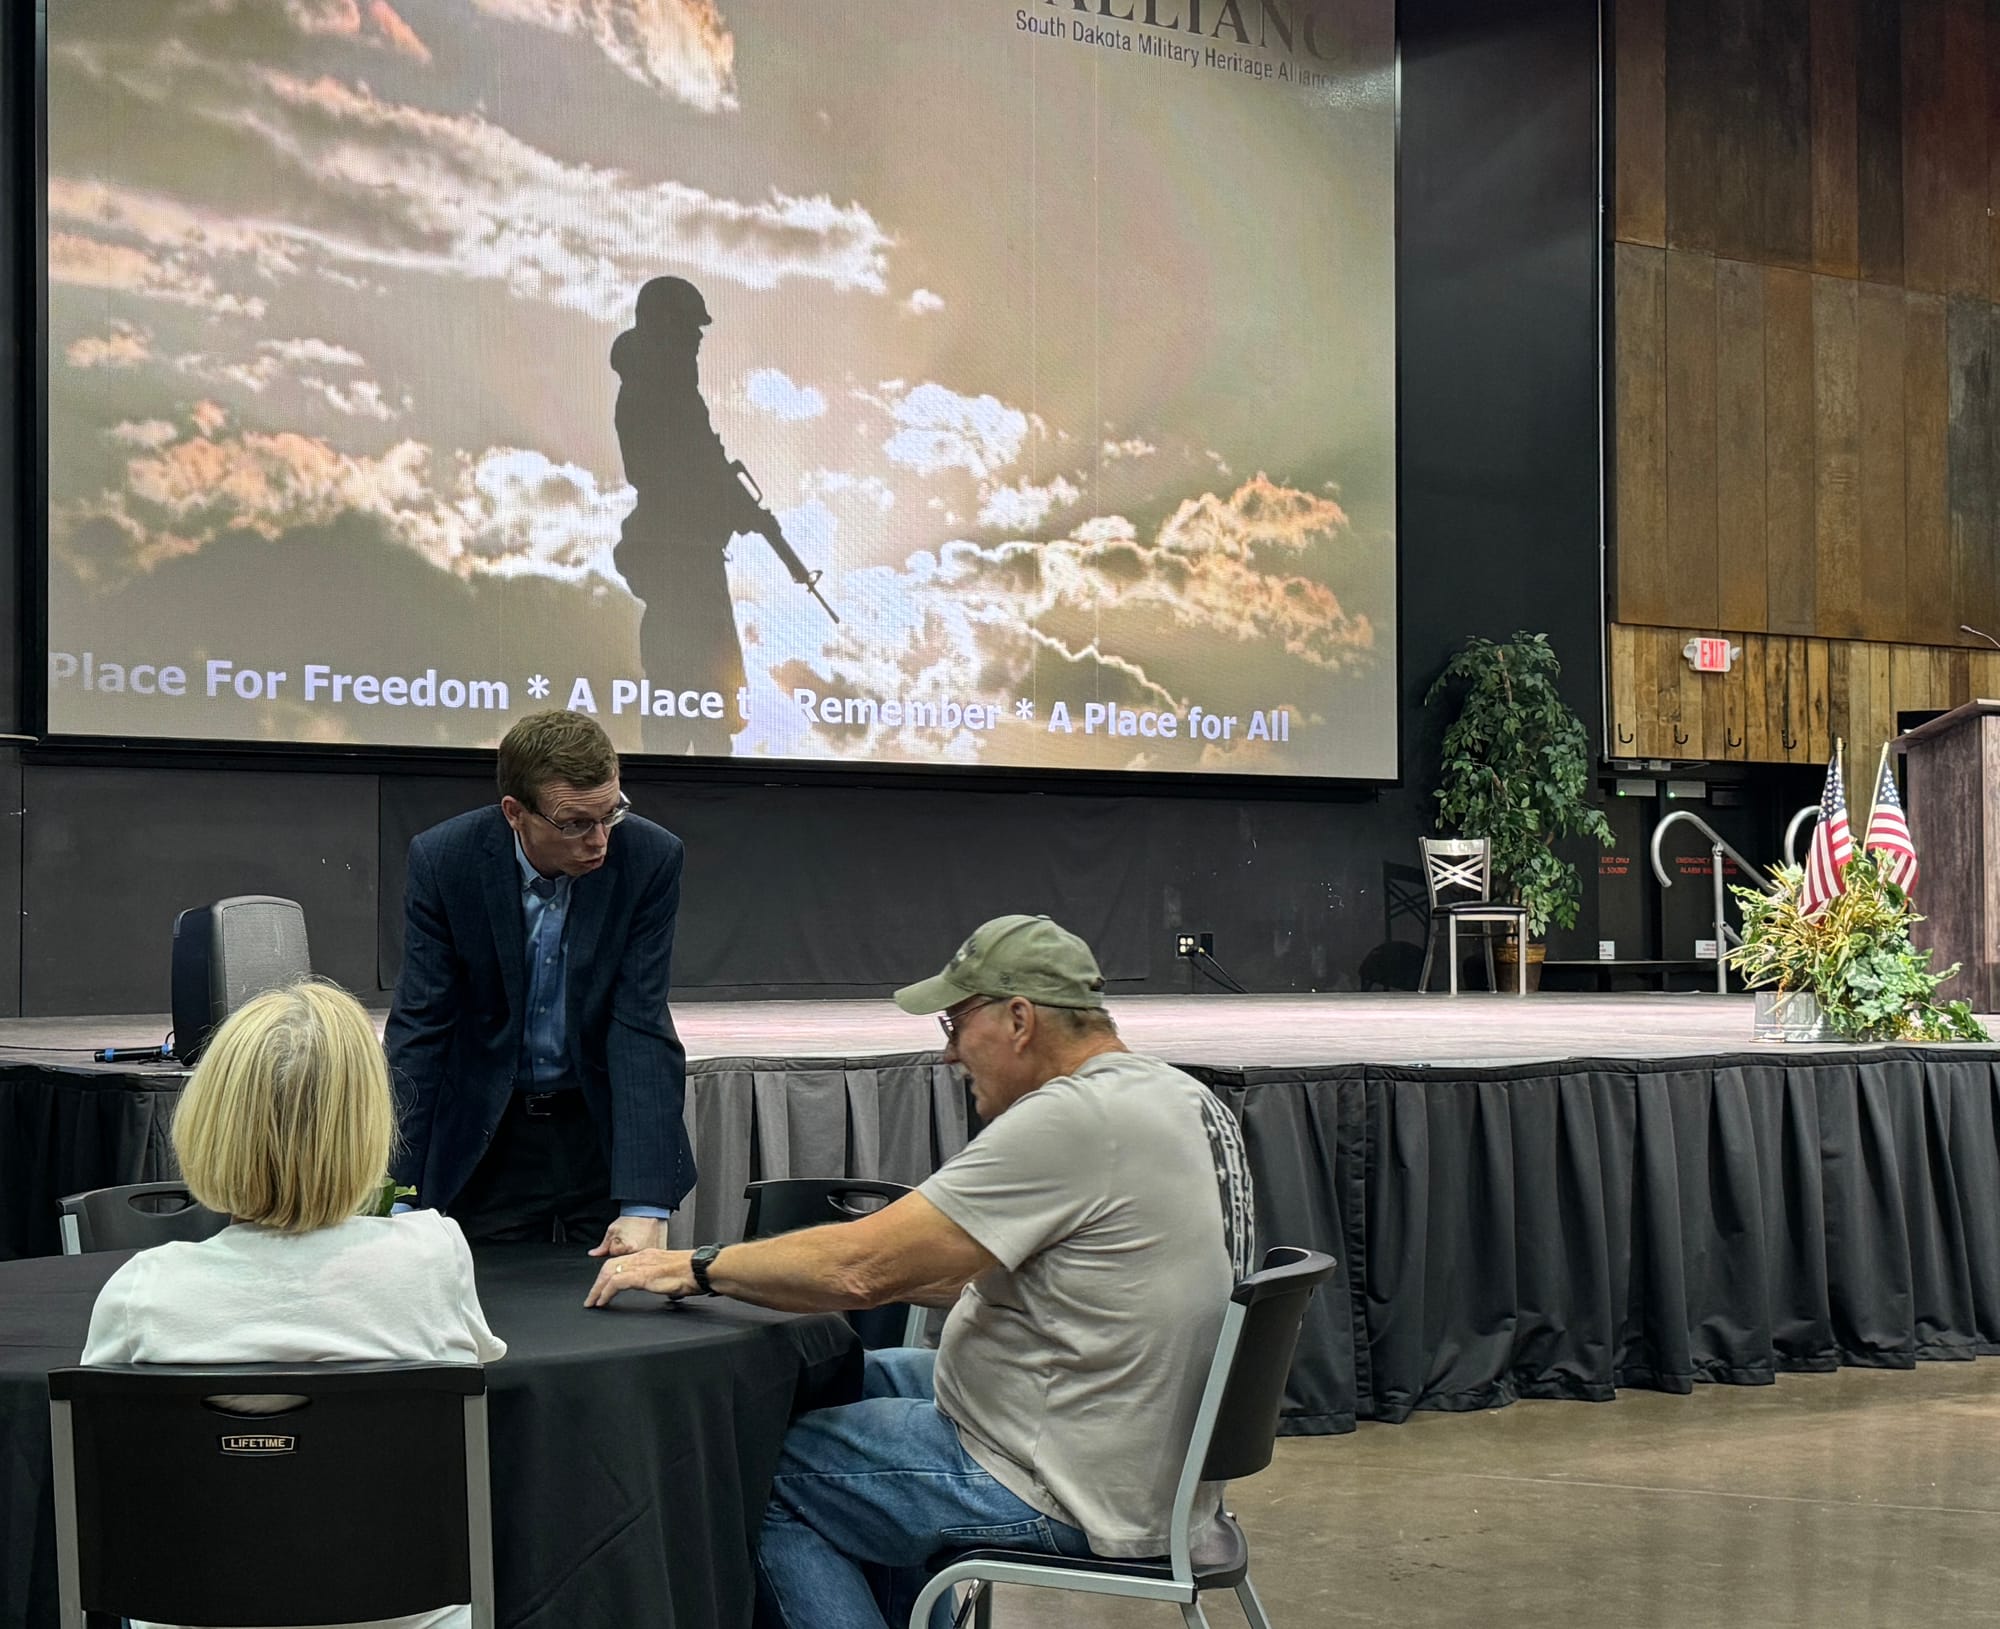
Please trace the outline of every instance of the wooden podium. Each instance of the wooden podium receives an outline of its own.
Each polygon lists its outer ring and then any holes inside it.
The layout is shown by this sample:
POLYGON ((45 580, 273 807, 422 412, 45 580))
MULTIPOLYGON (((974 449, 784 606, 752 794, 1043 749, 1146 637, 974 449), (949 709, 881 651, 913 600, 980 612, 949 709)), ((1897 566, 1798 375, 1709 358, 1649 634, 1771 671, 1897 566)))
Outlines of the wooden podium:
POLYGON ((1900 737, 1895 745, 1905 756, 1907 813, 1921 868, 1913 902, 1926 919, 1912 930, 1913 943, 1933 950, 1933 969, 1961 963, 1960 976, 1939 989, 1939 999, 1966 999, 1980 1013, 2000 1012, 2000 701, 1979 698, 1958 707, 1900 737))

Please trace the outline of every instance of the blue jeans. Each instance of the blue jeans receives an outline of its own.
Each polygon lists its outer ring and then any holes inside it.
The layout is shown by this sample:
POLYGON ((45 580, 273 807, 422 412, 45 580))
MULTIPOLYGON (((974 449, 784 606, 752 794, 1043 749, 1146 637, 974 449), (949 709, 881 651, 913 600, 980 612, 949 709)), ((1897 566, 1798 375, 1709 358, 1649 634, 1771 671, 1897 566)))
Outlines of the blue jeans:
MULTIPOLYGON (((956 1428, 935 1406, 933 1352, 911 1347, 866 1352, 863 1402, 804 1414, 788 1431, 764 1520, 758 1565, 760 1620, 789 1629, 902 1629, 930 1571, 927 1563, 942 1553, 994 1545, 1078 1556, 1091 1553, 1084 1533, 1025 1504, 986 1472, 961 1446, 956 1428)), ((949 1593, 931 1614, 932 1629, 950 1625, 949 1593)))

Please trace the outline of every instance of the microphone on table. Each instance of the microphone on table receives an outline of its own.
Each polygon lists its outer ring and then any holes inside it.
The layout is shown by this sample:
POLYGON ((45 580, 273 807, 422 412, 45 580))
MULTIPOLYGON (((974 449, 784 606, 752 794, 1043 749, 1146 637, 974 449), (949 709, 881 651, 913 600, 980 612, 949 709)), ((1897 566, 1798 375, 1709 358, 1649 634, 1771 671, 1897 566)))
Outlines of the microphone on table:
POLYGON ((95 1049, 92 1054, 94 1061, 105 1063, 170 1061, 173 1057, 172 1047, 168 1044, 146 1046, 124 1046, 95 1049))

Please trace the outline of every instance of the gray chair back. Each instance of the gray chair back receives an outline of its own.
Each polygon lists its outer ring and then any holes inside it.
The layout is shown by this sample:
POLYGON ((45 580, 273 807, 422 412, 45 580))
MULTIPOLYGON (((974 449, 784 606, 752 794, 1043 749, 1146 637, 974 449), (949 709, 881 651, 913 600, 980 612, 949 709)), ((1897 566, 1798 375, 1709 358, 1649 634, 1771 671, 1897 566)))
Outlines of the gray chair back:
POLYGON ((1491 896, 1491 850, 1489 838, 1480 837, 1449 839, 1421 838, 1420 842, 1430 906, 1434 912, 1442 906, 1489 901, 1491 896))
MULTIPOLYGON (((1280 1247, 1267 1252, 1262 1269, 1241 1282, 1231 1297, 1232 1313, 1240 1308, 1241 1318, 1206 1445, 1199 1456, 1202 1481, 1229 1481, 1262 1471, 1271 1461, 1280 1411, 1306 1308, 1318 1288, 1337 1268, 1333 1257, 1296 1247, 1280 1247)), ((1191 1443, 1190 1462, 1196 1457, 1191 1443)))
POLYGON ((174 1241, 197 1241, 211 1237, 229 1225, 229 1218, 200 1205, 182 1182, 165 1181, 101 1188, 67 1196, 59 1200, 63 1254, 74 1255, 104 1251, 139 1250, 174 1241))
POLYGON ((1249 1579, 1248 1545, 1233 1518, 1223 1517, 1224 1552, 1196 1566, 1192 1553, 1193 1510, 1202 1485, 1263 1470, 1272 1457, 1279 1410, 1307 1305, 1338 1266, 1331 1256, 1297 1247, 1277 1247, 1266 1253, 1262 1270, 1244 1279, 1233 1292, 1224 1314, 1192 1430, 1187 1441, 1170 1521, 1170 1552, 1165 1558, 1125 1562, 1005 1549, 980 1549, 941 1559, 910 1610, 909 1629, 924 1629, 934 1604, 959 1583, 974 1585, 970 1600, 976 1625, 991 1625, 992 1584, 1016 1584, 1177 1603, 1188 1624, 1206 1624, 1197 1599, 1203 1589, 1232 1588, 1253 1629, 1268 1629, 1268 1620, 1249 1579))
POLYGON ((48 1375, 56 1507, 59 1616, 63 1629, 80 1629, 96 1617, 223 1625, 365 1622, 470 1603, 474 1629, 491 1629, 493 1581, 484 1373, 478 1365, 330 1364, 66 1367, 48 1375), (247 1394, 291 1398, 288 1408, 267 1415, 229 1412, 219 1399, 247 1394))

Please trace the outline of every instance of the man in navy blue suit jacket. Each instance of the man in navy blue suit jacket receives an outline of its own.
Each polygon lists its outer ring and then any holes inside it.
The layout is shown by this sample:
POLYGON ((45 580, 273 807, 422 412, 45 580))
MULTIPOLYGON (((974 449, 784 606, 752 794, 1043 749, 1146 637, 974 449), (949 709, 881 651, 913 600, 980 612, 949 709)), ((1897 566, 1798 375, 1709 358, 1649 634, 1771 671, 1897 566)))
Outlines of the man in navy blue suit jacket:
POLYGON ((683 1125, 685 1055, 667 1007, 683 852, 675 835, 628 812, 614 748, 594 718, 559 710, 524 718, 502 740, 498 765, 500 802, 453 818, 417 836, 409 850, 404 957, 386 1035, 401 1134, 392 1176, 418 1189, 418 1202, 453 1214, 471 1239, 591 1239, 596 1256, 664 1245, 666 1218, 694 1183, 694 1163, 683 1125))

